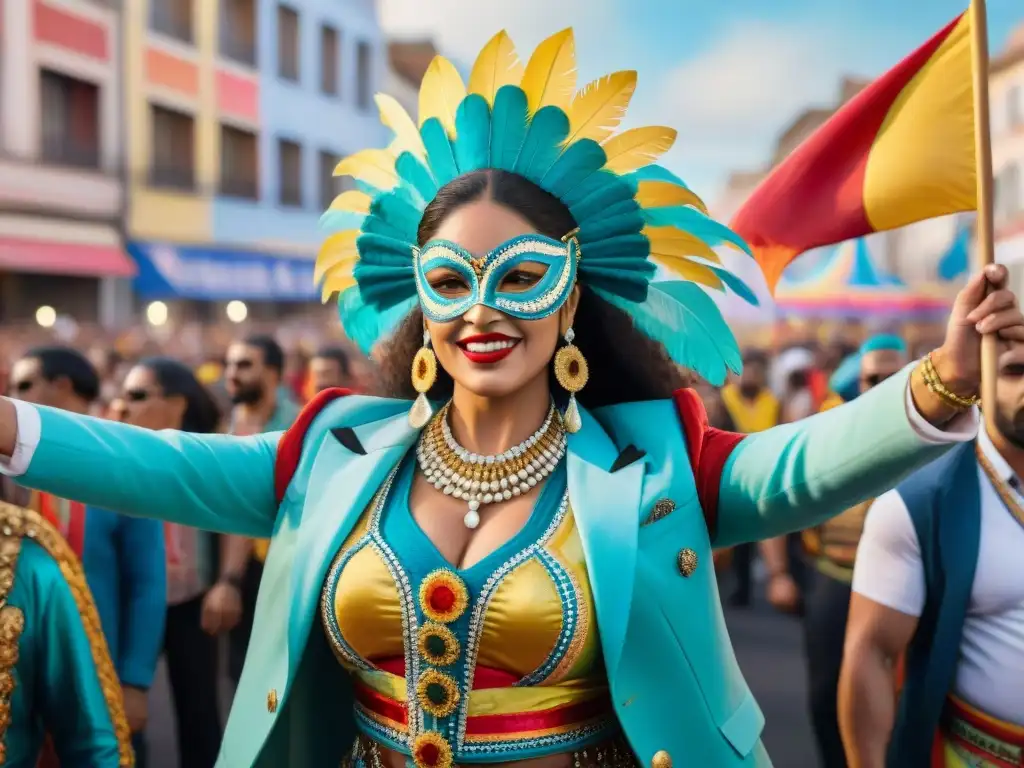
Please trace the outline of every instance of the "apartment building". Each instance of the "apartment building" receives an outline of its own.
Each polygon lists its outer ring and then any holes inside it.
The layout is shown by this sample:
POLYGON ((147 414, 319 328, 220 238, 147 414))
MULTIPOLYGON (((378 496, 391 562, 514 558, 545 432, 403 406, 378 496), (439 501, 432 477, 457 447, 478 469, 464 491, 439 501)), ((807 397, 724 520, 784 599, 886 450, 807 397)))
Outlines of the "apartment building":
POLYGON ((125 201, 120 149, 122 144, 119 21, 116 3, 79 0, 1 0, 0 5, 0 321, 31 320, 45 299, 47 310, 39 315, 44 324, 52 324, 60 314, 79 320, 114 322, 116 279, 133 275, 134 267, 122 249, 119 224, 125 201))
POLYGON ((1010 264, 1015 290, 1024 294, 1024 23, 1012 33, 1005 51, 992 61, 990 93, 994 186, 994 216, 997 260, 1010 264))

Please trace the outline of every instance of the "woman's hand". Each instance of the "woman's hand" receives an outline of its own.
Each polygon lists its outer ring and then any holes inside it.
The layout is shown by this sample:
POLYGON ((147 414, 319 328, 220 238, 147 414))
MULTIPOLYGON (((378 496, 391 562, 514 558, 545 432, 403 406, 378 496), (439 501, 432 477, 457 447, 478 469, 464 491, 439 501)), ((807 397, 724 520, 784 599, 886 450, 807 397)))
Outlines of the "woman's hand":
MULTIPOLYGON (((1024 341, 1024 319, 1015 296, 1007 287, 1008 272, 1004 266, 993 264, 972 277, 955 299, 943 344, 931 354, 932 363, 943 386, 955 395, 968 400, 979 393, 981 382, 981 341, 983 336, 994 334, 999 338, 1011 341, 1024 341)), ((920 366, 912 375, 910 385, 914 403, 923 417, 934 426, 942 427, 963 410, 929 389, 920 366)))
POLYGON ((956 297, 942 346, 933 353, 933 364, 944 385, 954 393, 964 397, 971 397, 979 392, 981 381, 981 339, 983 335, 996 334, 1002 339, 1012 341, 1024 341, 1024 320, 1015 295, 1007 286, 1008 274, 1005 265, 993 264, 973 276, 956 297))
POLYGON ((10 458, 14 453, 17 435, 16 413, 12 402, 5 398, 0 397, 0 457, 10 458))

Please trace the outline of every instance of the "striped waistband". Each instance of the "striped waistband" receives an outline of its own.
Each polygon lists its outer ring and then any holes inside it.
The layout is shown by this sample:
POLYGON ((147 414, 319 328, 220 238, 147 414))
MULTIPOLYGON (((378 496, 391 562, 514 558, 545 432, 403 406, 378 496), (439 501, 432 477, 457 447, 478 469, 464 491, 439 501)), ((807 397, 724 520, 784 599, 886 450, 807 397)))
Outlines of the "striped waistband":
MULTIPOLYGON (((609 696, 604 695, 543 710, 518 713, 470 715, 466 718, 465 735, 460 749, 450 744, 456 758, 480 757, 496 751, 506 754, 511 751, 555 753, 593 742, 608 735, 617 725, 609 696)), ((357 718, 372 737, 397 745, 409 739, 409 713, 406 703, 385 695, 356 680, 354 688, 357 718)))
POLYGON ((1000 768, 1019 768, 1024 765, 1024 726, 1007 723, 992 717, 952 695, 948 698, 943 717, 942 728, 943 733, 948 739, 1000 768))

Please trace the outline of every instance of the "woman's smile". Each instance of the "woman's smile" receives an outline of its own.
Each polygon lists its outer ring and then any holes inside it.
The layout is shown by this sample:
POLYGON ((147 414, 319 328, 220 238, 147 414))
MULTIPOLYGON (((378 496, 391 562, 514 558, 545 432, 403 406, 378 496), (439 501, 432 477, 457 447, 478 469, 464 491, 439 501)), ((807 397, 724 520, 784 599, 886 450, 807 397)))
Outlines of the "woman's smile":
POLYGON ((455 343, 470 362, 483 365, 490 365, 499 362, 507 357, 522 340, 499 333, 476 334, 460 340, 455 343))

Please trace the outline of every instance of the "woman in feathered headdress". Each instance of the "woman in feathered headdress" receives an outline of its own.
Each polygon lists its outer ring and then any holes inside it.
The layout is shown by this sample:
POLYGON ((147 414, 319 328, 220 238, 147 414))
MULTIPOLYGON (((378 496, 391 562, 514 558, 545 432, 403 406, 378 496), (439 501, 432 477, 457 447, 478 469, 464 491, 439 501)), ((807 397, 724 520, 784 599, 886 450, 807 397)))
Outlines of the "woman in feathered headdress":
POLYGON ((440 767, 527 761, 539 766, 647 765, 769 765, 760 740, 764 719, 736 665, 721 615, 710 550, 806 527, 888 487, 976 429, 969 409, 978 379, 978 330, 1023 338, 1022 319, 999 271, 970 285, 961 296, 945 343, 929 360, 826 415, 745 438, 709 428, 697 395, 677 386, 680 365, 717 384, 740 363, 735 343, 705 288, 750 292, 721 266, 713 245, 747 246, 707 216, 699 197, 655 161, 676 137, 668 127, 616 130, 635 87, 635 72, 617 72, 576 91, 574 40, 569 29, 544 41, 523 68, 504 32, 491 39, 474 66, 467 87, 448 60, 435 58, 422 84, 418 125, 388 96, 377 101, 396 138, 388 149, 362 151, 338 165, 358 183, 332 204, 317 272, 327 297, 340 291, 341 318, 350 337, 382 359, 395 400, 322 392, 287 433, 242 439, 147 433, 27 406, 15 408, 0 401, 0 448, 24 483, 109 508, 272 541, 259 597, 253 638, 220 758, 223 766, 333 766, 344 757, 359 765, 440 767), (659 263, 676 279, 654 281, 659 263))

